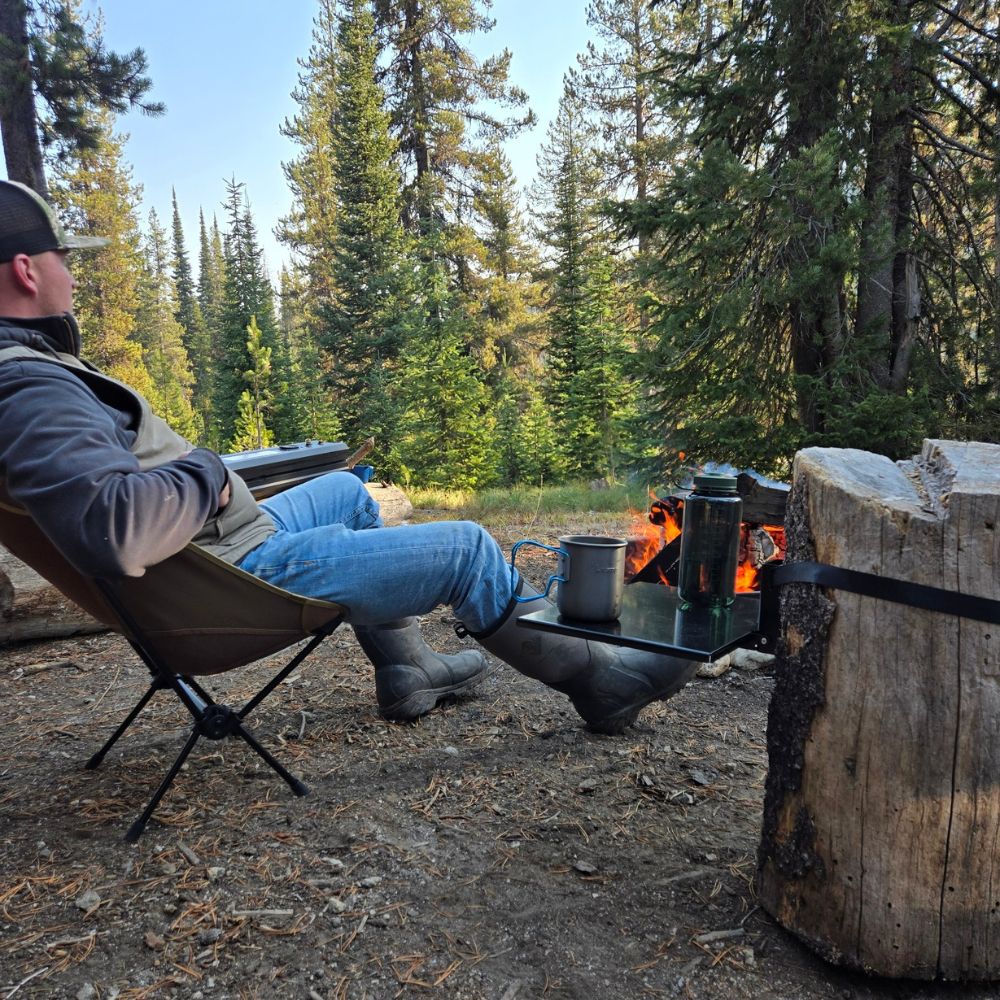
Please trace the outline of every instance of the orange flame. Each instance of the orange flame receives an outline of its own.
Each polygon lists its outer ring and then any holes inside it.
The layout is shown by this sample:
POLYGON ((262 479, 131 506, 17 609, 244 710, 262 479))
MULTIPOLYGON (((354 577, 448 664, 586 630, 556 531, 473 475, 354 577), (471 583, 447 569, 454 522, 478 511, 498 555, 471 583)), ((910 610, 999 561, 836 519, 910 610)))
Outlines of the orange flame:
MULTIPOLYGON (((675 498, 659 499, 654 497, 648 514, 635 516, 626 556, 626 580, 631 579, 645 567, 672 541, 681 534, 683 501, 675 498)), ((783 558, 785 549, 784 527, 744 523, 741 527, 740 547, 735 590, 739 593, 756 592, 759 588, 760 567, 766 562, 783 558), (766 532, 766 539, 762 540, 756 532, 766 532)), ((664 567, 657 567, 660 583, 668 584, 664 567)))

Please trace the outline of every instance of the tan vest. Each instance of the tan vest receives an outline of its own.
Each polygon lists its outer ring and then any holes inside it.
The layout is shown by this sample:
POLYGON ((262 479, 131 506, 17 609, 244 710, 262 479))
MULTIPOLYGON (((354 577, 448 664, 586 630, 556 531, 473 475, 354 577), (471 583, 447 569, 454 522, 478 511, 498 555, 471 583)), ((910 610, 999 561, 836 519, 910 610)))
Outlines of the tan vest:
MULTIPOLYGON (((96 371, 71 354, 59 353, 54 356, 20 345, 0 349, 0 361, 19 357, 59 364, 73 371, 101 400, 114 399, 124 393, 133 403, 139 418, 136 434, 131 450, 144 472, 174 460, 189 452, 193 446, 169 427, 163 419, 154 414, 145 398, 124 383, 96 371), (100 391, 105 386, 106 395, 100 391)), ((235 473, 230 472, 231 501, 220 514, 209 519, 193 541, 229 563, 236 563, 275 531, 274 523, 268 514, 258 506, 245 482, 235 473)))

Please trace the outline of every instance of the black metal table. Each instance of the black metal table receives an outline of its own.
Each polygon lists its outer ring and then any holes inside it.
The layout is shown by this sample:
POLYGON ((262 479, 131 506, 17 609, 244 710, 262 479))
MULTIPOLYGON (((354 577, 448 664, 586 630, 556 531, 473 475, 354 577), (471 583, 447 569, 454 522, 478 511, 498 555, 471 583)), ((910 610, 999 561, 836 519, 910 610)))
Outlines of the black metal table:
POLYGON ((625 586, 622 612, 618 620, 602 623, 582 622, 560 617, 556 605, 522 616, 518 623, 523 627, 669 654, 688 659, 709 662, 738 647, 771 650, 774 639, 761 629, 761 602, 759 593, 739 594, 731 607, 714 611, 698 608, 682 608, 675 588, 653 583, 633 583, 625 586))

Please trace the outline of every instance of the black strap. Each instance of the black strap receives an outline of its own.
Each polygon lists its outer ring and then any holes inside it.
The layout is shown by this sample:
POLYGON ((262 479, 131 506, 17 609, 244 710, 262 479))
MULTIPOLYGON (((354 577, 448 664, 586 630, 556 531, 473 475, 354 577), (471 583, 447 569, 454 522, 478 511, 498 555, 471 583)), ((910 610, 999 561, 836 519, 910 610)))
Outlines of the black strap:
POLYGON ((792 583, 807 583, 816 584, 932 611, 1000 625, 1000 601, 965 594, 815 562, 782 563, 773 573, 773 582, 777 585, 792 583))

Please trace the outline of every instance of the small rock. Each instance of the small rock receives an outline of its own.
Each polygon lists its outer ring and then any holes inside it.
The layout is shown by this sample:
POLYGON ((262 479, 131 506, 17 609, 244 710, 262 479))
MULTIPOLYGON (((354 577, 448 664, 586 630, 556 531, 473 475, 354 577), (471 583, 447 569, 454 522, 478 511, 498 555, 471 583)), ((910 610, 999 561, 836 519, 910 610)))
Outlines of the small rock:
POLYGON ((222 937, 223 933, 222 928, 209 928, 199 932, 197 940, 200 945, 208 945, 216 942, 222 937))
POLYGON ((207 868, 207 875, 210 880, 217 880, 226 874, 226 868, 222 866, 211 866, 207 868))
POLYGON ((592 864, 588 862, 578 860, 573 863, 573 868, 578 872, 582 874, 594 874, 598 869, 592 864))
POLYGON ((327 908, 338 914, 346 912, 348 908, 348 904, 338 897, 331 897, 328 901, 327 908))
POLYGON ((594 778, 587 778, 580 782, 577 788, 578 793, 583 794, 593 793, 598 786, 598 780, 594 778))
POLYGON ((161 951, 165 945, 165 939, 151 930, 144 935, 144 942, 147 948, 154 951, 161 951))
POLYGON ((363 879, 359 882, 360 887, 368 889, 373 888, 380 884, 382 880, 382 876, 370 876, 363 879))
POLYGON ((84 892, 73 901, 77 907, 84 911, 89 911, 99 906, 101 901, 101 897, 96 891, 91 889, 84 892))
POLYGON ((333 857, 323 857, 321 860, 326 864, 339 871, 345 867, 344 862, 337 858, 333 857))
POLYGON ((702 786, 708 786, 712 784, 712 779, 706 772, 699 770, 690 770, 689 775, 690 779, 695 783, 702 786))
POLYGON ((97 996, 97 992, 94 986, 90 983, 86 983, 75 993, 76 1000, 93 1000, 97 996))
POLYGON ((448 755, 457 757, 461 754, 458 749, 450 745, 443 748, 443 752, 448 755))

